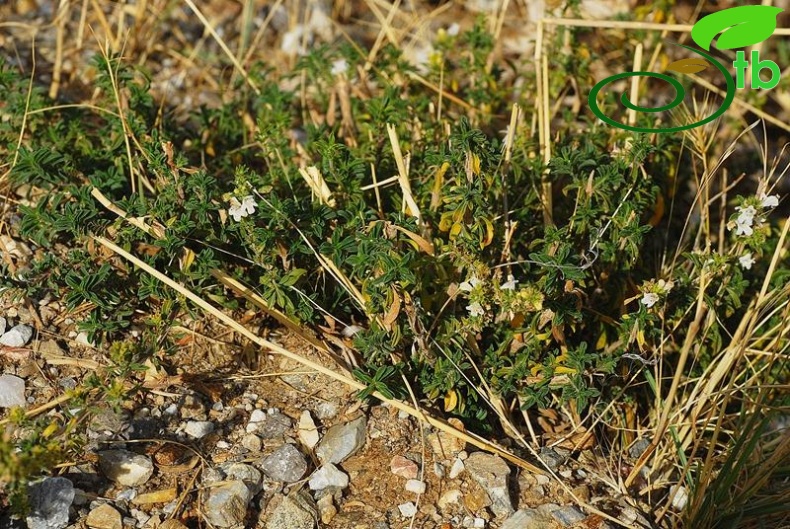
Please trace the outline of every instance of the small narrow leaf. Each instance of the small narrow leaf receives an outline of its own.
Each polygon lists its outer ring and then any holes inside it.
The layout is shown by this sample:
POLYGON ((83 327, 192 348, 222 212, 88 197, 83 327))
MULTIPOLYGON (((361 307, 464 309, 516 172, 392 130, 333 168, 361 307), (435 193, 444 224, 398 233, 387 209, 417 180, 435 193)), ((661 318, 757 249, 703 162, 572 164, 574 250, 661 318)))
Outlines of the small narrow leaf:
POLYGON ((707 61, 701 58, 686 58, 671 63, 666 67, 666 71, 672 71, 685 74, 690 74, 697 73, 705 69, 710 65, 707 61))
POLYGON ((731 8, 708 15, 696 23, 692 29, 691 35, 696 44, 708 52, 714 38, 721 33, 716 43, 717 48, 722 50, 749 46, 759 43, 771 36, 777 27, 776 17, 783 9, 765 5, 749 5, 731 8))

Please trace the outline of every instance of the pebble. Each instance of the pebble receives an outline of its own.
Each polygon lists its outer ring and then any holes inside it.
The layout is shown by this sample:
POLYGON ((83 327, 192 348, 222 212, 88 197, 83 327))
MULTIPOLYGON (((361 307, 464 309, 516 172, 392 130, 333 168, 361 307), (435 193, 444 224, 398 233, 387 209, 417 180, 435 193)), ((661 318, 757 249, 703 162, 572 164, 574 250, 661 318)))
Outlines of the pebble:
POLYGON ((261 489, 263 479, 260 471, 256 468, 248 464, 240 463, 227 463, 219 466, 219 471, 224 475, 224 479, 243 482, 248 488, 252 496, 258 493, 261 489))
POLYGON ((123 529, 123 524, 121 514, 109 504, 104 504, 90 511, 86 519, 86 525, 91 528, 96 529, 123 529))
POLYGON ((322 523, 329 524, 338 511, 333 502, 333 498, 331 494, 322 495, 317 502, 317 508, 318 508, 322 523))
POLYGON ((546 529, 544 528, 555 526, 551 517, 543 514, 534 509, 520 509, 514 513, 500 525, 500 529, 546 529))
POLYGON ((131 487, 135 487, 144 484, 152 476, 154 468, 152 461, 146 456, 136 454, 127 450, 107 450, 99 453, 99 466, 103 474, 110 479, 121 485, 131 487))
POLYGON ((399 505, 398 508, 401 514, 405 518, 410 518, 416 515, 418 511, 416 505, 412 502, 408 502, 399 505))
POLYGON ((309 488, 312 490, 323 490, 332 487, 343 489, 347 487, 349 483, 349 479, 348 475, 338 469, 334 464, 328 463, 317 470, 313 473, 309 481, 309 488))
POLYGON ((444 478, 446 473, 445 468, 440 462, 434 462, 433 467, 433 471, 436 476, 440 478, 444 478))
POLYGON ((243 523, 246 517, 247 508, 253 495, 249 488, 243 481, 235 480, 225 482, 215 487, 210 488, 203 508, 203 512, 208 522, 217 527, 231 527, 243 523))
POLYGON ((30 511, 26 519, 29 529, 62 529, 68 525, 69 509, 74 499, 75 490, 71 481, 63 477, 45 478, 46 479, 31 484, 28 489, 30 511))
POLYGON ((508 480, 511 470, 505 461, 499 457, 481 452, 477 452, 470 455, 464 464, 467 471, 475 482, 487 493, 492 501, 492 510, 497 517, 511 515, 514 511, 509 492, 508 480))
POLYGON ((453 504, 457 505, 461 503, 463 497, 462 492, 458 489, 449 489, 442 494, 438 500, 437 504, 442 511, 448 511, 453 504))
POLYGON ((286 433, 292 426, 291 419, 277 410, 270 408, 267 413, 262 410, 254 410, 251 414, 249 422, 246 429, 247 433, 255 433, 264 439, 271 439, 280 437, 286 433))
POLYGON ((0 345, 4 345, 10 347, 24 347, 31 339, 33 335, 33 329, 29 326, 22 324, 18 324, 0 336, 0 345))
POLYGON ((456 478, 464 471, 465 467, 464 463, 461 459, 457 458, 454 461, 449 473, 449 478, 452 479, 456 478))
POLYGON ((565 458, 563 457, 552 448, 550 447, 541 447, 540 452, 540 459, 552 470, 557 470, 559 466, 563 463, 565 458))
POLYGON ((417 494, 424 494, 426 490, 426 484, 424 481, 413 479, 409 479, 405 485, 405 490, 417 494))
POLYGON ((684 486, 674 485, 670 487, 670 495, 675 494, 671 504, 672 508, 676 511, 681 511, 685 508, 689 498, 687 490, 684 486))
POLYGON ((307 448, 311 450, 318 444, 320 437, 318 430, 312 417, 309 410, 304 410, 300 417, 298 425, 298 436, 300 440, 307 448))
POLYGON ((291 444, 284 444, 263 460, 261 464, 264 473, 271 479, 288 483, 292 483, 300 480, 307 470, 307 463, 304 457, 298 449, 291 444))
POLYGON ((129 488, 122 491, 118 493, 115 497, 115 501, 130 501, 134 500, 137 495, 137 491, 133 488, 129 488))
POLYGON ((5 333, 7 326, 7 321, 4 317, 0 317, 0 336, 5 333))
POLYGON ((20 406, 24 407, 26 405, 25 394, 25 383, 23 379, 13 375, 2 375, 0 378, 0 408, 9 408, 15 406, 20 406))
POLYGON ((214 431, 214 423, 210 421, 188 421, 184 427, 184 430, 186 434, 193 438, 198 439, 202 438, 214 431))
POLYGON ((366 418, 363 416, 346 423, 334 425, 328 430, 315 451, 317 457, 323 463, 328 463, 339 464, 352 455, 364 444, 366 436, 366 418))
POLYGON ((248 433, 243 437, 241 441, 241 445, 248 450, 252 452, 260 452, 262 448, 262 442, 260 438, 256 435, 252 433, 248 433))
POLYGON ((645 451, 650 445, 650 440, 646 438, 642 438, 635 441, 628 449, 629 456, 634 459, 638 459, 645 451))
POLYGON ((415 479, 418 475, 419 470, 417 464, 413 461, 401 455, 395 455, 390 462, 390 469, 392 474, 408 479, 415 479))
POLYGON ((551 516, 564 527, 569 527, 585 519, 586 517, 576 506, 564 506, 551 512, 551 516))
POLYGON ((317 508, 312 498, 304 491, 297 492, 299 493, 284 497, 280 503, 269 518, 266 524, 267 529, 315 529, 319 517, 317 508))

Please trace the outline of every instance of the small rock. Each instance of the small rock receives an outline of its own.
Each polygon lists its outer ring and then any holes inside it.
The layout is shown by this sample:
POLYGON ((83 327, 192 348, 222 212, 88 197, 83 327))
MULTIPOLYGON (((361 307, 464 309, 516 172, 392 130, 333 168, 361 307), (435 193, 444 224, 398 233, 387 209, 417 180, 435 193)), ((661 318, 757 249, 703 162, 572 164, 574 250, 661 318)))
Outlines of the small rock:
POLYGON ((467 471, 471 476, 489 496, 492 501, 492 510, 496 516, 509 516, 514 511, 509 493, 508 480, 511 470, 501 457, 479 452, 470 455, 464 464, 467 471))
POLYGON ((4 345, 10 347, 24 347, 31 339, 33 335, 33 329, 29 326, 22 324, 18 324, 0 336, 0 345, 4 345))
POLYGON ((26 520, 29 529, 62 529, 68 525, 69 509, 74 499, 75 491, 72 482, 68 479, 60 477, 42 479, 30 485, 28 491, 30 510, 26 520))
POLYGON ((7 326, 7 321, 4 317, 0 317, 0 336, 5 333, 7 326))
POLYGON ((173 519, 168 519, 158 526, 158 529, 187 529, 187 527, 183 524, 177 520, 173 519))
POLYGON ((314 421, 311 416, 309 410, 304 410, 300 417, 298 425, 298 436, 300 440, 308 449, 312 450, 318 443, 320 439, 319 433, 314 421))
POLYGON ((118 493, 115 497, 115 502, 124 501, 126 502, 134 500, 137 495, 137 491, 132 488, 128 488, 118 493))
POLYGON ((674 485, 670 487, 670 495, 674 495, 671 505, 674 510, 678 512, 684 510, 688 501, 688 494, 687 489, 683 486, 674 485))
MULTIPOLYGON (((466 442, 459 438, 443 431, 440 431, 429 434, 428 440, 434 454, 441 460, 448 460, 455 456, 460 452, 464 450, 466 446, 466 442)), ((463 431, 464 427, 462 422, 454 418, 447 421, 458 429, 463 431)))
POLYGON ((248 450, 252 452, 260 452, 262 448, 262 443, 261 439, 257 435, 252 433, 248 433, 243 437, 241 441, 241 445, 248 450))
POLYGON ((316 455, 322 463, 330 463, 337 464, 342 462, 357 451, 364 444, 366 436, 366 418, 363 416, 352 421, 334 426, 329 429, 315 451, 316 455))
POLYGON ((153 463, 148 457, 136 454, 127 450, 107 450, 99 453, 99 467, 106 477, 124 486, 133 487, 144 484, 152 476, 154 469, 153 463))
POLYGON ((304 457, 298 449, 291 444, 284 444, 263 460, 261 464, 264 473, 271 479, 288 483, 292 483, 300 480, 307 470, 307 463, 304 457))
POLYGON ((260 471, 256 468, 248 464, 240 463, 227 463, 219 466, 219 471, 224 475, 224 479, 243 482, 248 488, 252 496, 258 493, 261 489, 263 479, 260 471))
POLYGON ((398 508, 401 514, 405 518, 410 518, 416 515, 418 511, 416 505, 412 502, 408 502, 399 505, 398 508))
POLYGON ((202 438, 214 431, 214 423, 210 421, 188 421, 184 428, 185 433, 191 437, 198 439, 202 438))
POLYGON ((439 499, 437 503, 439 507, 442 511, 449 511, 453 504, 459 505, 461 502, 463 497, 462 492, 458 489, 449 489, 442 494, 439 499))
POLYGON ((25 394, 25 383, 23 379, 13 375, 2 375, 0 378, 0 408, 9 408, 15 406, 20 406, 24 407, 26 405, 25 394))
POLYGON ((190 420, 203 421, 207 418, 205 406, 200 398, 194 395, 186 395, 179 406, 181 417, 186 420, 190 420))
POLYGON ((349 479, 348 475, 338 469, 335 465, 328 463, 317 470, 313 473, 309 481, 309 488, 312 490, 322 490, 333 487, 340 489, 346 488, 349 483, 349 479))
POLYGON ((318 511, 314 501, 305 491, 297 492, 299 493, 284 497, 280 503, 269 518, 266 524, 266 529, 315 529, 318 519, 318 511))
POLYGON ((552 470, 556 471, 563 462, 565 458, 556 452, 553 448, 549 447, 541 447, 539 455, 541 460, 552 470))
POLYGON ((318 509, 322 523, 329 524, 338 511, 333 502, 333 498, 331 494, 322 495, 317 502, 318 509))
POLYGON ((270 409, 268 413, 261 410, 253 410, 247 428, 247 433, 256 433, 264 439, 271 439, 280 437, 292 427, 291 419, 278 411, 270 409))
POLYGON ((391 474, 408 479, 414 479, 417 477, 419 470, 417 464, 413 461, 401 455, 395 455, 390 463, 391 474))
POLYGON ((249 488, 243 481, 234 480, 225 482, 215 487, 210 488, 203 508, 203 512, 208 522, 218 527, 230 527, 244 523, 249 503, 253 496, 249 488))
POLYGON ((551 512, 551 516, 564 527, 569 527, 585 519, 586 517, 579 509, 574 506, 565 506, 551 512))
POLYGON ((417 494, 424 494, 426 489, 426 482, 414 479, 409 479, 405 485, 405 490, 417 494))
POLYGON ((442 464, 438 462, 434 462, 433 467, 433 471, 436 476, 440 478, 444 478, 446 473, 445 468, 442 464))
POLYGON ((91 510, 86 519, 86 525, 91 528, 96 529, 123 529, 123 524, 121 515, 118 511, 108 504, 104 504, 92 510, 91 510))
POLYGON ((315 411, 317 418, 323 421, 330 419, 336 416, 339 410, 339 406, 336 402, 322 401, 316 406, 315 411))
POLYGON ((569 469, 565 469, 558 472, 559 475, 564 478, 569 479, 573 476, 573 472, 569 469))
POLYGON ((471 488, 471 491, 464 495, 463 504, 468 511, 472 513, 477 513, 492 505, 492 501, 486 491, 482 489, 479 485, 476 485, 471 488))
POLYGON ((465 466, 462 460, 457 457, 454 461, 449 473, 449 478, 454 479, 458 477, 464 470, 465 466))
POLYGON ((500 529, 545 529, 554 525, 551 517, 543 514, 534 509, 520 509, 514 513, 500 525, 500 529))
POLYGON ((650 440, 645 438, 641 438, 636 441, 629 447, 628 452, 630 457, 634 459, 638 459, 645 451, 650 445, 650 440))

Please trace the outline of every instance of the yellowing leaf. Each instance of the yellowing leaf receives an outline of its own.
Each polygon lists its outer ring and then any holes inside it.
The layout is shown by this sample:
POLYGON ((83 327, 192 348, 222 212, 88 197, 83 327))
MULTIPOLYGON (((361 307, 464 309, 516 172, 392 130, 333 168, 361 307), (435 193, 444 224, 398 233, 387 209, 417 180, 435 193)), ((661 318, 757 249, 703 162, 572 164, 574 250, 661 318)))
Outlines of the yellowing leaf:
POLYGON ((555 373, 559 375, 568 374, 575 374, 578 372, 574 369, 566 366, 557 366, 555 369, 555 373))
POLYGON ((444 411, 449 412, 453 411, 458 405, 458 396, 456 390, 451 390, 446 393, 444 400, 444 411))
POLYGON ((455 223, 454 223, 450 231, 449 236, 451 240, 453 240, 461 233, 463 229, 463 225, 461 223, 457 222, 455 223))
POLYGON ((697 73, 706 69, 710 64, 704 58, 688 58, 671 62, 666 68, 667 71, 672 71, 680 73, 689 74, 697 73))

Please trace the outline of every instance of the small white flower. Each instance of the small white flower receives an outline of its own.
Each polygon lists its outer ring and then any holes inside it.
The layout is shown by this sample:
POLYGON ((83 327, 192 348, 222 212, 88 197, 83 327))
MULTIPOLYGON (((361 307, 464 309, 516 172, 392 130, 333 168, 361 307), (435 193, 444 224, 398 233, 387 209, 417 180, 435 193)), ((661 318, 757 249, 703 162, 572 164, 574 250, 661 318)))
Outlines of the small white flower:
POLYGON ((648 308, 652 307, 656 303, 659 301, 659 295, 655 293, 649 292, 643 295, 641 302, 648 308))
POLYGON ((453 23, 446 29, 447 35, 448 35, 453 37, 458 35, 460 30, 460 27, 458 23, 453 23))
POLYGON ((478 316, 482 316, 486 313, 482 306, 479 302, 474 302, 469 305, 466 308, 472 317, 478 316))
POLYGON ((233 217, 235 221, 239 222, 242 218, 254 213, 255 209, 257 205, 252 195, 248 195, 243 198, 241 202, 235 197, 231 197, 230 202, 229 214, 233 217))
POLYGON ((778 195, 772 195, 768 196, 764 192, 760 197, 762 208, 772 208, 777 207, 779 202, 778 195))
POLYGON ((739 211, 739 215, 736 221, 736 235, 742 235, 749 236, 753 234, 753 227, 754 221, 757 211, 754 206, 742 207, 738 206, 735 210, 739 211))
POLYGON ((467 292, 471 292, 471 290, 477 286, 481 282, 475 277, 473 277, 469 280, 464 282, 459 286, 460 290, 466 291, 467 292))
POLYGON ((662 279, 658 280, 657 285, 662 292, 666 294, 667 293, 673 288, 674 284, 672 281, 666 281, 662 279))
POLYGON ((348 62, 344 59, 340 59, 333 62, 331 72, 332 75, 337 76, 346 73, 348 69, 348 62))
POLYGON ((741 267, 747 270, 751 269, 752 265, 757 261, 753 257, 750 251, 739 258, 739 263, 741 267))
POLYGON ((507 282, 501 285, 501 289, 504 290, 514 290, 516 285, 518 282, 514 277, 513 275, 508 275, 508 279, 507 282))

